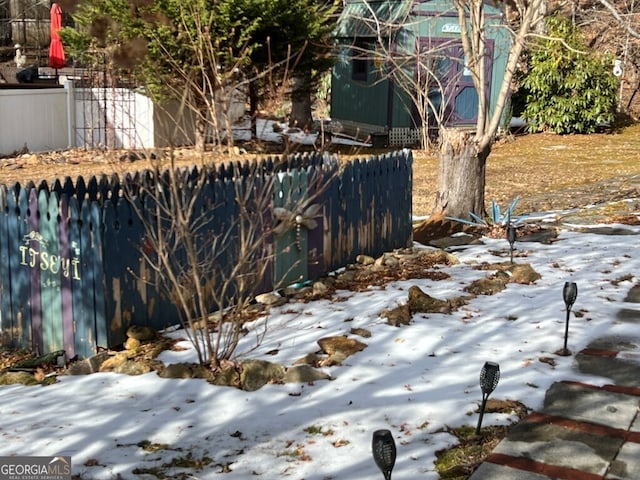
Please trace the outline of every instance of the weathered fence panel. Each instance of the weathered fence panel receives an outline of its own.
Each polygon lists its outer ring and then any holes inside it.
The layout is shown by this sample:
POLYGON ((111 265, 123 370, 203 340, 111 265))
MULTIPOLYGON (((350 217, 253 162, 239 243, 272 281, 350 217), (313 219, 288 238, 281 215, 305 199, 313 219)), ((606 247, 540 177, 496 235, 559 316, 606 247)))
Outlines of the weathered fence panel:
MULTIPOLYGON (((147 171, 121 177, 111 176, 57 180, 51 184, 0 186, 0 338, 4 346, 30 348, 39 355, 64 349, 67 358, 92 356, 100 348, 122 344, 129 325, 147 325, 160 329, 179 323, 179 315, 167 292, 159 288, 158 274, 146 261, 143 254, 154 255, 148 251, 143 216, 153 215, 153 198, 141 192, 155 180, 169 184, 168 172, 159 180, 147 171)), ((203 236, 232 242, 237 239, 240 208, 235 195, 245 189, 257 204, 265 197, 273 208, 301 207, 282 234, 271 237, 267 273, 258 290, 265 291, 314 278, 352 262, 361 253, 377 256, 386 251, 409 245, 411 241, 411 152, 397 152, 384 157, 358 160, 338 167, 337 160, 316 155, 264 160, 256 163, 228 164, 203 172, 193 168, 177 172, 188 182, 202 181, 202 173, 207 176, 196 199, 196 212, 203 214, 203 236), (318 212, 306 208, 318 204, 318 212), (316 217, 311 221, 304 216, 308 214, 316 217)), ((222 271, 235 263, 233 249, 221 248, 217 260, 222 271)), ((269 210, 264 218, 270 226, 277 220, 269 210)), ((186 263, 185 253, 179 249, 174 253, 186 263)), ((190 194, 188 186, 181 193, 187 198, 190 194)))

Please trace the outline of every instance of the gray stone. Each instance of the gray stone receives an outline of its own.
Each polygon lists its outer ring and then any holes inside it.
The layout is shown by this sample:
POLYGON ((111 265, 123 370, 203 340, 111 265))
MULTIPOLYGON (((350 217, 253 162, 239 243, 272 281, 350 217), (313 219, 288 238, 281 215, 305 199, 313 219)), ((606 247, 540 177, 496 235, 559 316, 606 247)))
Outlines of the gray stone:
POLYGON ((550 480, 547 476, 540 474, 533 473, 502 465, 485 462, 469 477, 469 480, 550 480))
POLYGON ((110 356, 108 352, 104 351, 90 357, 76 362, 69 365, 66 372, 69 375, 85 375, 95 373, 99 371, 101 366, 110 356))
POLYGON ((174 364, 170 364, 165 366, 158 374, 161 378, 165 378, 184 379, 193 378, 193 364, 185 363, 178 363, 174 364))
POLYGON ((533 242, 545 244, 549 244, 556 240, 559 234, 559 230, 555 229, 542 229, 542 230, 518 237, 517 241, 521 243, 528 242, 533 242))
POLYGON ((624 300, 626 302, 636 303, 640 303, 640 284, 637 284, 632 287, 631 287, 624 300))
POLYGON ((240 386, 240 374, 237 369, 233 366, 228 366, 217 373, 213 379, 209 380, 212 384, 219 386, 231 386, 236 388, 240 386))
POLYGON ((496 277, 485 277, 485 278, 474 280, 471 284, 464 288, 464 290, 475 295, 492 295, 498 293, 506 288, 506 283, 507 279, 496 277))
POLYGON ((638 351, 636 346, 623 340, 616 342, 613 337, 607 337, 608 341, 592 342, 588 348, 613 351, 619 351, 618 356, 592 355, 578 353, 575 357, 578 368, 582 373, 604 376, 610 379, 617 384, 640 388, 640 351, 638 351))
POLYGON ((372 335, 370 331, 366 329, 362 328, 352 328, 350 331, 351 334, 360 336, 361 337, 366 338, 370 338, 372 335))
POLYGON ((357 255, 356 259, 356 263, 357 263, 361 265, 366 266, 374 264, 375 260, 373 257, 366 255, 357 255))
POLYGON ((514 264, 507 269, 511 274, 509 279, 509 283, 515 283, 527 285, 534 283, 541 278, 541 275, 532 268, 530 264, 514 264))
POLYGON ((15 372, 7 372, 0 375, 0 385, 9 385, 22 384, 27 386, 31 386, 36 385, 39 383, 32 374, 22 371, 15 372))
POLYGON ((483 244, 477 237, 467 234, 459 234, 459 235, 443 237, 441 238, 430 240, 429 244, 435 247, 443 249, 452 247, 469 245, 476 244, 483 244))
POLYGON ((260 294, 255 297, 256 302, 268 306, 272 307, 282 305, 287 303, 287 299, 281 296, 274 292, 268 292, 266 293, 260 294))
POLYGON ((321 281, 317 281, 315 282, 314 282, 312 287, 314 296, 315 295, 325 295, 329 291, 329 287, 324 283, 321 281))
POLYGON ((142 342, 152 340, 156 338, 157 332, 154 328, 147 326, 132 325, 128 329, 126 333, 127 337, 136 339, 142 342))
POLYGON ((628 323, 640 323, 640 310, 629 309, 627 308, 621 308, 616 314, 616 318, 620 321, 628 323))
POLYGON ((613 227, 599 226, 601 227, 579 228, 576 231, 593 234, 608 235, 638 235, 638 233, 632 230, 626 228, 620 227, 613 227))
POLYGON ((114 371, 125 363, 129 360, 129 352, 123 351, 124 352, 119 352, 109 356, 100 366, 100 372, 107 372, 114 371))
POLYGON ((320 380, 330 380, 331 376, 308 365, 299 365, 289 368, 286 372, 282 380, 285 383, 309 383, 320 380))
POLYGON ((129 375, 134 376, 149 373, 151 370, 150 366, 144 363, 129 360, 118 366, 112 370, 116 373, 129 375))
POLYGON ((550 387, 545 396, 543 413, 572 419, 578 421, 589 422, 614 428, 627 429, 636 415, 638 407, 638 399, 632 396, 604 390, 557 382, 550 387))
POLYGON ((260 360, 247 360, 241 364, 242 369, 240 376, 240 384, 242 389, 246 391, 255 391, 259 389, 267 383, 274 383, 281 382, 284 377, 285 369, 282 365, 260 360))
POLYGON ((130 337, 128 337, 124 344, 124 348, 127 350, 135 350, 140 347, 141 343, 140 340, 130 337))
POLYGON ((607 480, 636 480, 640 479, 640 464, 638 460, 640 457, 640 444, 631 442, 627 442, 622 446, 610 468, 606 477, 607 480))
POLYGON ((413 286, 409 288, 408 299, 408 307, 411 313, 419 312, 420 313, 451 313, 451 306, 448 301, 435 298, 422 291, 419 287, 413 286))
POLYGON ((384 254, 382 257, 382 263, 384 266, 391 267, 396 267, 400 264, 400 260, 396 257, 393 255, 388 254, 384 254))
POLYGON ((321 356, 315 353, 309 353, 303 357, 298 359, 293 362, 294 365, 318 365, 327 357, 321 356))
POLYGON ((387 309, 382 312, 381 317, 387 319, 387 323, 392 326, 398 327, 402 325, 409 325, 412 318, 412 314, 410 308, 408 304, 404 304, 396 307, 392 309, 387 309))
POLYGON ((609 463, 613 459, 622 442, 621 439, 610 438, 607 442, 603 442, 601 436, 566 428, 551 424, 524 421, 518 424, 511 429, 507 438, 500 442, 493 452, 514 457, 524 457, 544 464, 576 469, 596 475, 603 475, 609 463))
POLYGON ((324 352, 331 356, 335 356, 339 355, 343 358, 350 356, 363 350, 367 347, 367 345, 355 339, 349 338, 345 336, 334 336, 330 337, 326 337, 319 339, 317 343, 324 352))
POLYGON ((351 270, 349 269, 342 272, 338 274, 337 279, 342 282, 350 282, 354 280, 357 274, 356 270, 351 270))

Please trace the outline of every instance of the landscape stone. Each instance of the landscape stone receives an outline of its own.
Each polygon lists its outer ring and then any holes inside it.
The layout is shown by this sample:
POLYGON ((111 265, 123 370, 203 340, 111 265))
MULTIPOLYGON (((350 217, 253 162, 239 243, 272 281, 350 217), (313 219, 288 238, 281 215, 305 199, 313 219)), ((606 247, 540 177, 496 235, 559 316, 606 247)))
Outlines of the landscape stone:
POLYGON ((287 302, 286 298, 274 292, 269 292, 260 294, 255 297, 256 302, 270 307, 275 306, 281 305, 287 302))
POLYGON ((38 385, 39 383, 32 374, 24 371, 18 371, 16 372, 6 372, 0 375, 0 385, 7 385, 22 384, 28 386, 38 385))
POLYGON ((140 340, 130 337, 128 337, 124 344, 124 348, 127 350, 135 350, 140 347, 141 344, 140 340))
POLYGON ((357 255, 356 259, 356 263, 365 266, 373 265, 375 261, 376 260, 372 257, 367 255, 357 255))
POLYGON ((418 286, 413 286, 409 288, 408 299, 408 306, 411 313, 451 313, 451 306, 448 301, 435 298, 422 291, 418 286))
POLYGON ((317 343, 324 352, 331 356, 340 356, 345 358, 363 350, 367 347, 367 345, 355 339, 349 338, 345 336, 334 336, 330 337, 326 337, 319 339, 317 343))
POLYGON ((281 382, 285 373, 285 368, 281 365, 262 360, 248 360, 242 363, 242 370, 240 374, 240 385, 243 390, 251 392, 259 389, 266 384, 271 383, 281 382))
POLYGON ((233 364, 224 368, 218 372, 210 382, 214 385, 221 386, 240 387, 240 374, 233 364))
POLYGON ((299 365, 289 368, 286 372, 282 380, 285 383, 309 383, 320 380, 330 380, 331 376, 308 365, 299 365))
POLYGON ((86 375, 98 372, 103 362, 107 360, 110 356, 108 352, 104 351, 91 357, 73 363, 68 366, 66 372, 69 375, 86 375))
POLYGON ((640 284, 637 284, 632 287, 631 287, 626 296, 624 300, 624 302, 636 303, 640 303, 640 284))
POLYGON ((312 290, 314 295, 325 295, 329 291, 329 287, 324 283, 321 281, 317 281, 313 283, 313 285, 312 290))
POLYGON ((114 355, 109 356, 100 366, 99 369, 100 372, 105 372, 114 371, 120 367, 129 360, 128 352, 119 352, 114 355))
POLYGON ((113 371, 115 373, 124 374, 134 376, 148 373, 151 371, 151 367, 145 363, 137 362, 132 360, 128 360, 114 368, 113 371))
POLYGON ((293 364, 296 365, 304 365, 302 364, 311 365, 319 365, 321 361, 326 357, 322 356, 321 356, 315 353, 310 353, 294 361, 293 364))
POLYGON ((126 333, 127 337, 136 339, 142 342, 149 341, 155 339, 157 335, 157 332, 154 328, 147 326, 131 325, 128 329, 126 333))
POLYGON ((382 312, 381 317, 387 319, 387 323, 392 326, 398 327, 402 325, 409 325, 412 318, 412 314, 408 304, 404 304, 398 306, 391 309, 386 309, 382 312))
POLYGON ((530 264, 515 264, 507 269, 511 272, 511 276, 508 283, 515 283, 527 285, 534 283, 541 278, 541 275, 532 268, 530 264))
POLYGON ((360 336, 364 338, 370 338, 372 334, 369 330, 362 328, 352 328, 350 331, 351 334, 360 336))
POLYGON ((186 379, 194 377, 192 367, 193 369, 193 364, 187 363, 176 363, 174 364, 170 364, 165 366, 157 375, 163 378, 186 379))

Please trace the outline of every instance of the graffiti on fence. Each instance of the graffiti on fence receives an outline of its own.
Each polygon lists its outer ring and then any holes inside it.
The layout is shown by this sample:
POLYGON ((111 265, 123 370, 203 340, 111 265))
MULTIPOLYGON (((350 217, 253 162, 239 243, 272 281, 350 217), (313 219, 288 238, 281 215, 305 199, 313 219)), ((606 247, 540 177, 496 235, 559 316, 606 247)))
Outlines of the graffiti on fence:
MULTIPOLYGON (((61 273, 63 277, 67 278, 71 277, 74 280, 80 280, 80 260, 79 256, 75 256, 68 258, 47 251, 47 242, 39 232, 33 230, 23 237, 24 244, 19 246, 20 258, 20 265, 27 266, 30 268, 38 268, 42 271, 48 271, 54 275, 61 273), (39 248, 35 248, 31 246, 31 242, 35 242, 39 248)), ((75 242, 72 245, 73 250, 79 254, 79 247, 75 242)))

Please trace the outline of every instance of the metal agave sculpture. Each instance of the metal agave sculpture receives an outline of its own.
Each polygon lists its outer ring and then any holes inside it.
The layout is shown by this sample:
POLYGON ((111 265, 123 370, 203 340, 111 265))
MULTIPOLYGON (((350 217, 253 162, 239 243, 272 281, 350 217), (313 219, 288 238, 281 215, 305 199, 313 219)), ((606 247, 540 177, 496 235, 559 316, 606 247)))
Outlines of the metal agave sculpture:
POLYGON ((277 235, 282 235, 294 227, 295 230, 295 243, 298 251, 302 251, 301 240, 301 230, 303 227, 310 231, 318 227, 318 223, 315 219, 320 213, 323 205, 317 204, 312 204, 306 208, 292 211, 282 207, 277 207, 273 209, 274 217, 277 223, 272 232, 277 235))

